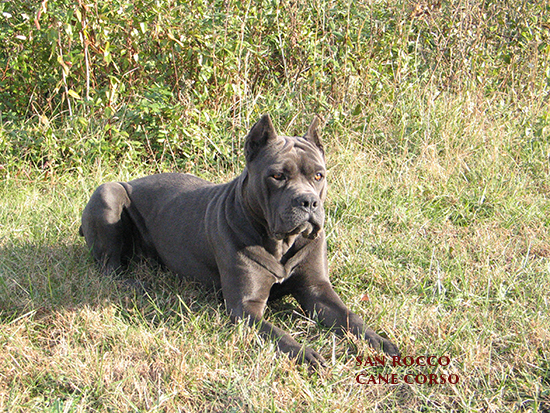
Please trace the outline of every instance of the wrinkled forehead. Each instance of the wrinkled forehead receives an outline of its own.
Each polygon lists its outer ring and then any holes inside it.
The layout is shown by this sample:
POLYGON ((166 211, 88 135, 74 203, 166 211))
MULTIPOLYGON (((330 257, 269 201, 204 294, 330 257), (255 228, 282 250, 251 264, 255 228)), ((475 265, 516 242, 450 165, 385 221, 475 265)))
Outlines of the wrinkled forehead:
POLYGON ((319 167, 324 167, 325 164, 323 154, 316 145, 301 137, 278 136, 277 140, 272 144, 271 149, 272 156, 279 158, 290 158, 296 162, 299 163, 305 162, 314 163, 319 167))

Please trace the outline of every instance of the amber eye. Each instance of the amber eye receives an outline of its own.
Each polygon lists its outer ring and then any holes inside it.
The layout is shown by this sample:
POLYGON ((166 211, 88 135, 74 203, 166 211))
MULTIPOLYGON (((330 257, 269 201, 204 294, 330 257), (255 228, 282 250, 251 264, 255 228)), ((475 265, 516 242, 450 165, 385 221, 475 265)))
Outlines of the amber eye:
POLYGON ((315 180, 319 182, 320 181, 324 178, 323 174, 321 173, 316 173, 314 177, 315 180))
POLYGON ((279 181, 284 179, 284 175, 281 173, 275 173, 271 175, 273 179, 277 180, 279 181))

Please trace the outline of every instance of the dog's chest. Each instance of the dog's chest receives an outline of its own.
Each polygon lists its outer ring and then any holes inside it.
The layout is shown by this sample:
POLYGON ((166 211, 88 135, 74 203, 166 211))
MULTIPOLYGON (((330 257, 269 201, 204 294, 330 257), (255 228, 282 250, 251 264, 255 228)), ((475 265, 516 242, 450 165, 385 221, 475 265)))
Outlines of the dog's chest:
POLYGON ((250 246, 245 249, 245 253, 246 257, 264 270, 270 273, 275 279, 275 283, 282 283, 292 275, 294 270, 305 257, 308 249, 304 247, 303 243, 297 242, 294 236, 291 242, 277 241, 269 240, 262 245, 250 246))

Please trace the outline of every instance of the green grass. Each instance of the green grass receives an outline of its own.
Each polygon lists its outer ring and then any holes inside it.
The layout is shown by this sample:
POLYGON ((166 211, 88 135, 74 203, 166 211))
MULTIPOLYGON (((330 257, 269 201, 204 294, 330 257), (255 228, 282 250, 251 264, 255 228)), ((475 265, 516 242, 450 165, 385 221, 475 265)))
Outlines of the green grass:
MULTIPOLYGON (((542 411, 550 406, 548 294, 550 287, 547 193, 539 191, 541 171, 531 171, 526 162, 543 162, 505 130, 512 125, 495 121, 470 130, 466 144, 456 129, 462 118, 461 102, 449 101, 434 115, 444 121, 437 138, 426 136, 413 150, 390 153, 342 126, 327 134, 330 192, 326 206, 330 267, 335 288, 354 311, 360 313, 377 331, 385 331, 400 347, 404 355, 447 355, 453 362, 446 368, 407 367, 357 368, 355 355, 373 355, 365 344, 349 338, 342 339, 301 316, 292 299, 274 305, 268 313, 269 318, 324 354, 330 364, 327 370, 315 375, 277 352, 245 325, 232 326, 218 297, 191 283, 179 284, 173 276, 145 264, 134 267, 131 274, 154 285, 149 296, 125 290, 123 285, 101 277, 77 234, 81 210, 94 187, 107 180, 120 180, 156 172, 154 166, 142 165, 130 170, 94 166, 85 171, 36 179, 16 178, 1 183, 1 309, 0 404, 7 411, 179 411, 542 411), (391 374, 456 374, 461 379, 457 385, 358 384, 354 378, 361 372, 391 374)), ((230 178, 229 174, 208 173, 209 178, 220 182, 230 178)), ((491 122, 477 116, 476 123, 491 122)))
POLYGON ((548 6, 538 2, 357 2, 345 0, 265 4, 234 2, 156 2, 156 10, 143 1, 98 2, 97 8, 51 0, 37 25, 27 3, 19 0, 0 5, 1 120, 0 129, 0 411, 19 412, 176 412, 360 412, 367 411, 464 412, 544 412, 550 410, 550 246, 549 33, 548 6), (324 115, 329 187, 326 228, 331 277, 338 294, 377 331, 384 332, 409 356, 449 356, 452 364, 442 367, 358 367, 355 356, 373 356, 367 344, 349 337, 340 338, 306 317, 291 298, 271 305, 266 317, 324 355, 329 368, 316 374, 290 360, 244 324, 232 325, 218 296, 150 265, 134 265, 129 275, 152 285, 149 294, 137 294, 122 282, 102 277, 78 234, 81 212, 94 188, 105 181, 130 179, 163 171, 191 172, 216 182, 227 182, 243 169, 243 136, 262 112, 270 112, 281 134, 303 134, 314 113, 324 115), (401 381, 406 374, 457 374, 458 384, 408 384, 401 381), (397 374, 400 384, 358 384, 359 374, 397 374), (85 39, 90 42, 88 70, 84 56, 85 39))

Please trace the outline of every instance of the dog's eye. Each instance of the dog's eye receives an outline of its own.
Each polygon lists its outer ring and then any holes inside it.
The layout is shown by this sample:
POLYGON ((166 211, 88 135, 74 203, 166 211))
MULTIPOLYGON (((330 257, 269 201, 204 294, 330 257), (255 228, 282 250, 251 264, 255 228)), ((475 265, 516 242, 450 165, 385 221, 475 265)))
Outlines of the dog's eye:
POLYGON ((271 175, 272 178, 279 181, 284 180, 285 177, 284 174, 280 173, 275 173, 271 175))
POLYGON ((315 174, 314 179, 319 182, 320 181, 324 178, 324 177, 322 173, 319 172, 315 174))

